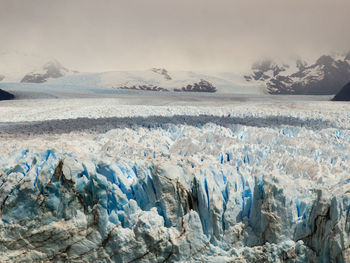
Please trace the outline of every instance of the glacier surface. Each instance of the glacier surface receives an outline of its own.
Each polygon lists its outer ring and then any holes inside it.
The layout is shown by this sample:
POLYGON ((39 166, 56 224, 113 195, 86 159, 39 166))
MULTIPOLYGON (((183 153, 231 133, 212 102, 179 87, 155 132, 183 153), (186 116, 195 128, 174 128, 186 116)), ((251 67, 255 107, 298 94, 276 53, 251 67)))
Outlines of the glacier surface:
POLYGON ((38 102, 8 102, 1 112, 0 139, 2 147, 0 159, 0 262, 6 262, 216 262, 350 262, 349 220, 350 202, 349 152, 350 148, 350 117, 348 104, 324 102, 282 103, 249 102, 219 107, 112 105, 108 103, 98 108, 81 100, 70 104, 74 111, 63 111, 67 104, 48 101, 46 107, 28 112, 24 106, 38 102))

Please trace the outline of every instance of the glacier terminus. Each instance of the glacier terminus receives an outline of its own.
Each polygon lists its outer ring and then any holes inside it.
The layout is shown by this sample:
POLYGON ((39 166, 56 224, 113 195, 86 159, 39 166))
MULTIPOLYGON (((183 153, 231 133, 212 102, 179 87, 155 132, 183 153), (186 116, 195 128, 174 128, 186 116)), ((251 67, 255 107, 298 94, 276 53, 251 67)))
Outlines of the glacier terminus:
POLYGON ((350 176, 350 113, 348 104, 323 101, 276 102, 262 101, 240 101, 225 104, 192 106, 188 103, 176 103, 165 105, 130 105, 117 99, 92 99, 6 101, 2 104, 0 130, 0 262, 349 262, 350 258, 350 176))

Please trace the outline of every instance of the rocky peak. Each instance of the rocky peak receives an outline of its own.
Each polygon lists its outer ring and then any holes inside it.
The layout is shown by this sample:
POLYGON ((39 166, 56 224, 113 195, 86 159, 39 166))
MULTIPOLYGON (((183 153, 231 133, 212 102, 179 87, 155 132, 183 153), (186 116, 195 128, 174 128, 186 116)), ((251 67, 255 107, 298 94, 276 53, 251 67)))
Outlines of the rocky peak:
POLYGON ((331 64, 335 62, 335 60, 330 56, 328 55, 324 55, 322 56, 318 59, 317 60, 315 64, 322 65, 333 65, 331 64))
POLYGON ((45 64, 39 69, 28 74, 24 76, 21 82, 42 83, 47 81, 50 79, 60 78, 61 77, 69 74, 73 72, 69 70, 63 66, 56 60, 51 60, 45 64))
POLYGON ((263 81, 276 76, 281 72, 286 70, 286 66, 280 66, 270 59, 267 59, 260 61, 253 64, 252 67, 253 74, 250 76, 245 76, 245 77, 248 81, 253 79, 257 81, 259 81, 257 80, 263 81))

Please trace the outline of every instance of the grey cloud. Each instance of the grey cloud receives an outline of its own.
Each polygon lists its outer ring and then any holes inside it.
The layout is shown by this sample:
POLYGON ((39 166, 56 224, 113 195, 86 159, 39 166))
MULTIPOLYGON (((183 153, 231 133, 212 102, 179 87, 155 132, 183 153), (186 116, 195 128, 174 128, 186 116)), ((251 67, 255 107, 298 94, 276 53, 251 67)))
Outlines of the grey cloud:
POLYGON ((344 52, 350 49, 349 16, 350 0, 284 0, 240 0, 190 0, 123 0, 103 0, 99 1, 85 0, 0 0, 0 32, 1 38, 0 49, 12 48, 54 57, 67 66, 81 70, 94 71, 117 69, 142 69, 154 66, 162 66, 174 69, 240 70, 249 66, 253 60, 267 56, 281 58, 298 55, 307 58, 313 58, 323 53, 334 51, 344 52))

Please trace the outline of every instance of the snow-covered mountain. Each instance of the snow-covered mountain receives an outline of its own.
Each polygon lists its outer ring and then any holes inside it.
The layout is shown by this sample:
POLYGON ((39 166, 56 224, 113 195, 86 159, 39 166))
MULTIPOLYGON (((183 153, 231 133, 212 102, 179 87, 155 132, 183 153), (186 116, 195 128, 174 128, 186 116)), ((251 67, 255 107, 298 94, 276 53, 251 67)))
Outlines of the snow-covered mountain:
POLYGON ((4 50, 0 52, 0 74, 4 77, 2 81, 5 82, 20 82, 26 74, 40 67, 52 59, 50 58, 35 54, 17 51, 18 50, 4 50))
POLYGON ((252 73, 244 77, 249 82, 263 83, 267 91, 271 94, 292 94, 315 95, 327 95, 336 94, 346 83, 350 81, 350 52, 346 56, 337 56, 323 55, 314 63, 310 65, 301 60, 297 60, 294 65, 282 64, 278 64, 271 60, 266 60, 256 63, 252 67, 252 73))
POLYGON ((109 89, 117 90, 123 89, 161 91, 204 92, 231 93, 240 94, 253 94, 258 95, 262 93, 262 89, 259 85, 247 83, 244 78, 236 74, 230 73, 204 72, 182 71, 170 71, 160 68, 153 68, 153 69, 141 71, 117 71, 98 73, 83 73, 66 76, 50 82, 54 84, 71 85, 84 86, 92 88, 109 89))
POLYGON ((42 83, 68 75, 76 73, 76 72, 69 70, 61 65, 57 60, 51 60, 43 65, 42 67, 25 75, 21 81, 21 82, 32 83, 42 83))
MULTIPOLYGON (((262 93, 261 84, 251 83, 247 83, 241 75, 228 72, 204 72, 182 71, 169 71, 163 68, 152 68, 148 70, 130 71, 114 71, 108 72, 78 73, 75 71, 69 70, 54 59, 38 55, 12 50, 0 52, 0 81, 7 83, 42 83, 47 82, 57 86, 62 85, 73 88, 79 86, 79 92, 83 92, 83 89, 118 90, 167 91, 197 92, 247 94, 251 94, 258 95, 262 93)), ((29 85, 24 88, 28 89, 29 85)), ((42 85, 41 89, 45 89, 42 85)))
POLYGON ((75 71, 69 70, 60 64, 56 59, 48 57, 30 53, 22 52, 14 50, 7 50, 0 52, 0 81, 8 83, 29 82, 41 83, 56 78, 75 73, 75 71))

